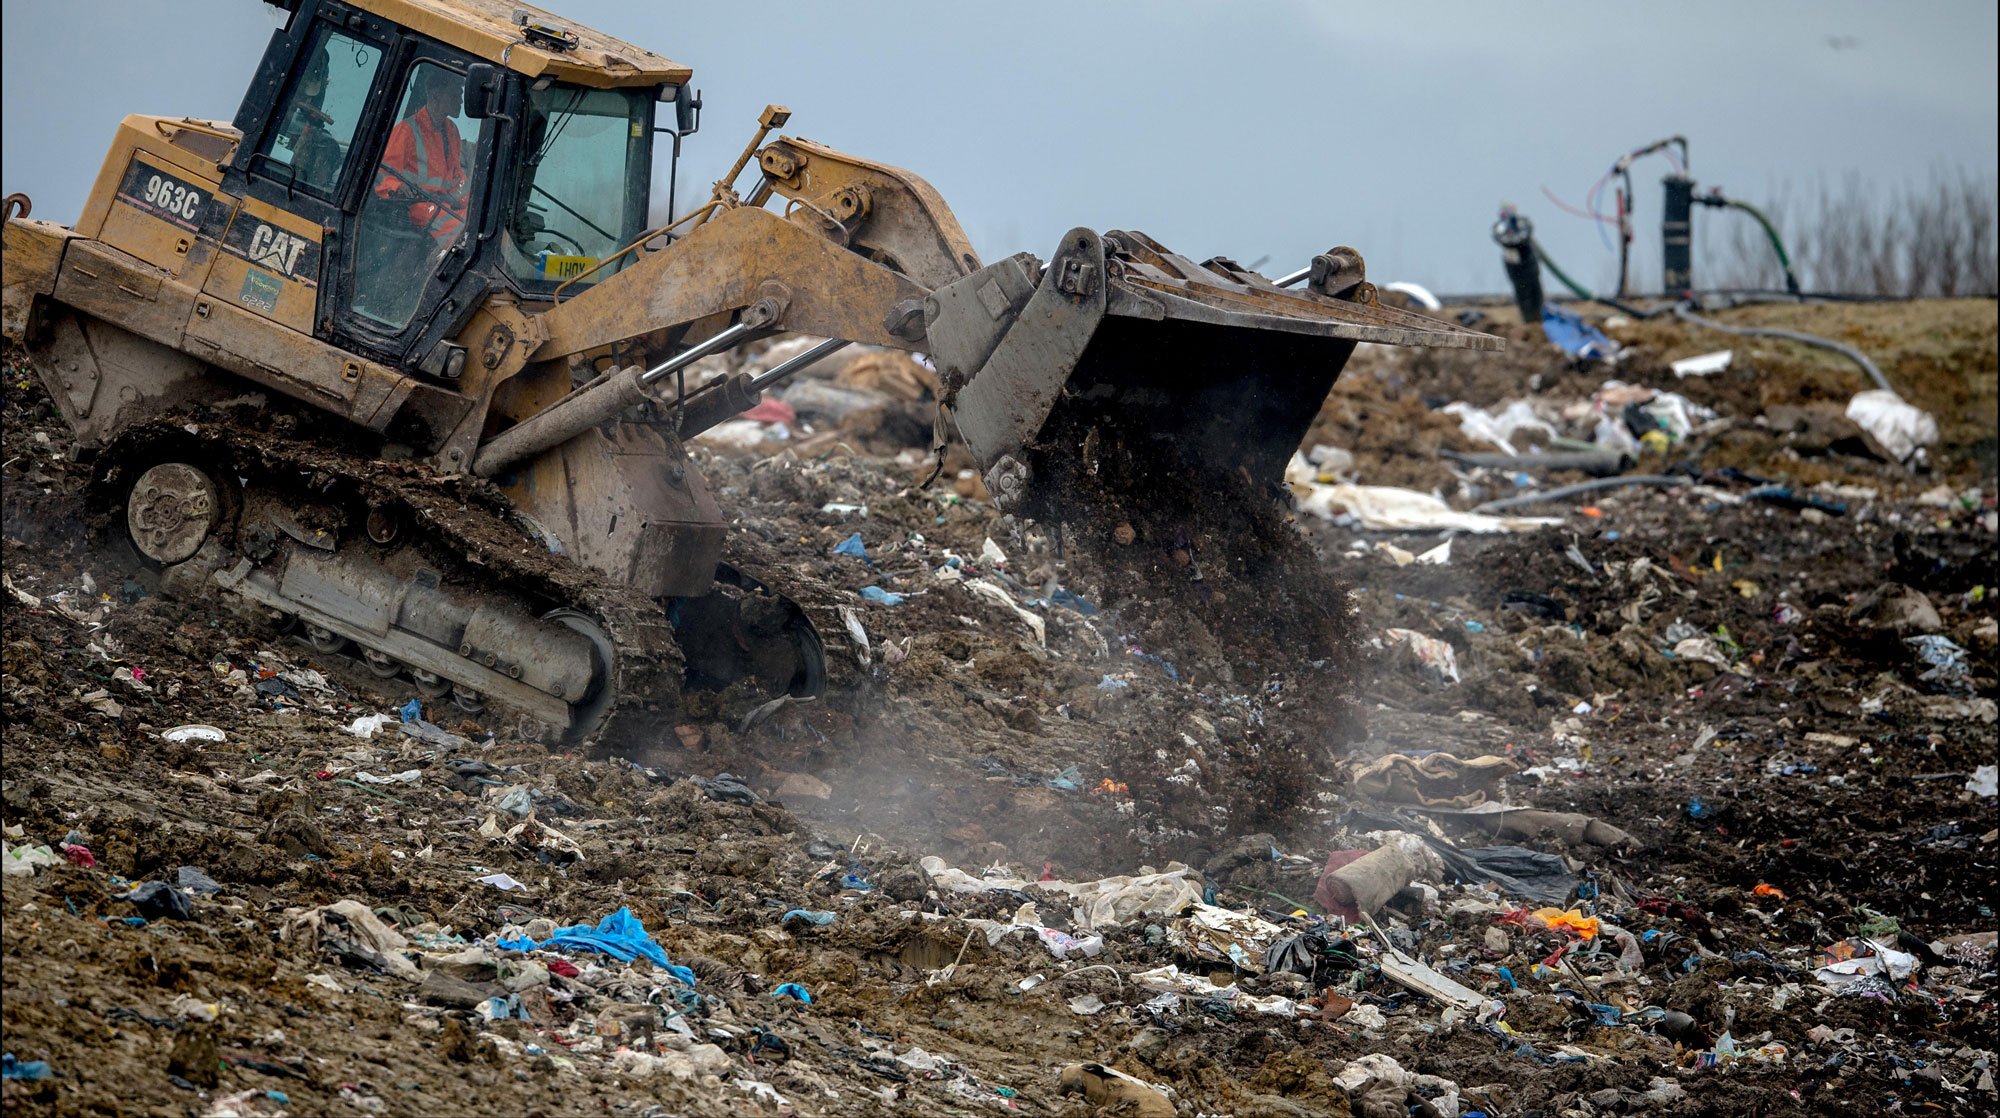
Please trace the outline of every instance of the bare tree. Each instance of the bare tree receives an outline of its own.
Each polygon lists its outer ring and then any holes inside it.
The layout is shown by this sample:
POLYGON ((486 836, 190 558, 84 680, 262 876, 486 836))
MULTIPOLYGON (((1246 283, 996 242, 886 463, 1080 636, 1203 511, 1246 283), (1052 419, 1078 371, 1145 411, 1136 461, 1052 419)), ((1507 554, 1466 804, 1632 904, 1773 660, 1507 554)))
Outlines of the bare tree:
MULTIPOLYGON (((1996 245, 1996 188, 1994 179, 1965 170, 1934 168, 1926 183, 1886 189, 1851 172, 1836 187, 1822 178, 1806 190, 1784 182, 1763 209, 1780 231, 1799 280, 1807 290, 1842 294, 1916 296, 1991 295, 2000 290, 2000 245, 1996 245)), ((1698 268, 1706 283, 1733 288, 1779 289, 1783 272, 1771 244, 1753 220, 1721 211, 1702 211, 1698 268)))

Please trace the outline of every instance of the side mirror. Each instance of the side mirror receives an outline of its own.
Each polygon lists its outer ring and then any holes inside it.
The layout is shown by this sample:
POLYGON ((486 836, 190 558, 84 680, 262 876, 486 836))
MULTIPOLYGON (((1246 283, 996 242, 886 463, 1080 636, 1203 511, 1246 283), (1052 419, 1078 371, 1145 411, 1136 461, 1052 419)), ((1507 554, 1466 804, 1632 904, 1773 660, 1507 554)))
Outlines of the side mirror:
POLYGON ((467 67, 464 89, 464 112, 467 117, 477 120, 491 116, 492 97, 497 88, 497 69, 492 63, 474 62, 467 67))
POLYGON ((698 127, 697 111, 701 108, 701 99, 684 84, 676 89, 675 98, 676 127, 680 134, 685 135, 695 132, 698 127))

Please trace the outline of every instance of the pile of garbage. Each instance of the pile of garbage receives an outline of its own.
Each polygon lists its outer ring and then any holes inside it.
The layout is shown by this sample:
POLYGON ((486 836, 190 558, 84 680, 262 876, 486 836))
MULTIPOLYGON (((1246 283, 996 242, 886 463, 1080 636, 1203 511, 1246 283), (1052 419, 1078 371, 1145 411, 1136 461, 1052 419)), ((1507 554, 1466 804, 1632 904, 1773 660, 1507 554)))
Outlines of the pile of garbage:
POLYGON ((1655 395, 1623 402, 1596 369, 1549 365, 1542 385, 1494 392, 1369 350, 1358 356, 1293 477, 1334 516, 1299 518, 1361 637, 1360 676, 1306 659, 1267 632, 1229 631, 1218 599, 1267 590, 1156 524, 1099 543, 997 514, 951 460, 930 488, 929 436, 811 412, 757 419, 756 446, 696 451, 738 532, 736 559, 844 594, 861 653, 852 688, 807 701, 700 695, 647 746, 608 757, 550 751, 506 726, 387 686, 290 637, 176 601, 69 520, 81 478, 32 400, 5 399, 8 511, 0 701, 9 750, 1 804, 8 1108, 29 1111, 163 1109, 205 1115, 593 1112, 645 1115, 923 1112, 1495 1114, 1992 1110, 1995 606, 1993 481, 1948 459, 1960 429, 1946 422, 1926 476, 1840 450, 1780 473, 1730 441, 1748 430, 1780 459, 1828 417, 1745 412, 1724 390, 1762 358, 1667 381, 1641 351, 1620 359, 1616 377, 1655 395), (1504 510, 1478 506, 1539 488, 1470 455, 1596 453, 1553 445, 1612 419, 1638 443, 1639 470, 1709 456, 1667 484, 1504 510), (1298 767, 1270 763, 1329 693, 1365 709, 1298 767), (1165 572, 1156 583, 1121 581, 1096 546, 1165 572), (1635 401, 1667 441, 1631 430, 1635 401), (1480 413, 1499 442, 1461 430, 1480 413))

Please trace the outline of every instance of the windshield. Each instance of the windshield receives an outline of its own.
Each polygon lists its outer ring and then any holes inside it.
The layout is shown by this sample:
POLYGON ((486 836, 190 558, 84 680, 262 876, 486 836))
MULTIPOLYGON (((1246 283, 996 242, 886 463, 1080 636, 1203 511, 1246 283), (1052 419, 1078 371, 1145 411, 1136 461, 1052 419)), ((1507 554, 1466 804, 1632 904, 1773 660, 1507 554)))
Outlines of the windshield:
MULTIPOLYGON (((647 90, 595 90, 553 83, 548 88, 529 91, 518 191, 506 227, 504 255, 510 275, 527 285, 550 286, 583 272, 639 236, 646 213, 652 103, 647 90)), ((607 277, 628 261, 621 261, 592 274, 586 283, 607 277)))

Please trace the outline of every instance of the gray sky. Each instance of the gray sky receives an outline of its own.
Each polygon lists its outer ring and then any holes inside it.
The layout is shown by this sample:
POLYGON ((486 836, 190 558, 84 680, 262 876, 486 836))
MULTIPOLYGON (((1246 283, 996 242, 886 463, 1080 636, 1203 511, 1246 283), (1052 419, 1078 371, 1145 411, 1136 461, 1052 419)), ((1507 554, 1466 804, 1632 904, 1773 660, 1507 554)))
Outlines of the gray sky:
MULTIPOLYGON (((1761 3, 1545 4, 1530 12, 1484 3, 1354 6, 1304 0, 1216 3, 1183 0, 879 3, 553 0, 559 13, 690 64, 707 99, 703 131, 689 140, 681 178, 683 208, 729 165, 767 101, 791 107, 790 132, 917 171, 941 191, 986 259, 1025 249, 1045 258, 1069 226, 1140 229, 1194 259, 1224 253, 1276 276, 1336 242, 1360 249, 1375 280, 1411 279, 1442 291, 1502 291, 1506 283, 1487 231, 1502 200, 1532 215, 1547 249, 1579 278, 1606 284, 1616 268, 1591 222, 1565 215, 1540 194, 1544 184, 1575 205, 1620 152, 1676 131, 1690 136, 1694 178, 1761 202, 1788 181, 1796 188, 1856 173, 1887 186, 1922 179, 1939 166, 1993 176, 2000 156, 1995 4, 1964 2, 1893 5, 1826 0, 1761 3)), ((130 111, 230 119, 275 21, 259 0, 12 0, 0 8, 6 122, 0 188, 31 194, 39 217, 74 220, 118 119, 130 111)), ((1655 158, 1638 166, 1638 285, 1656 286, 1660 177, 1667 165, 1655 158)))

